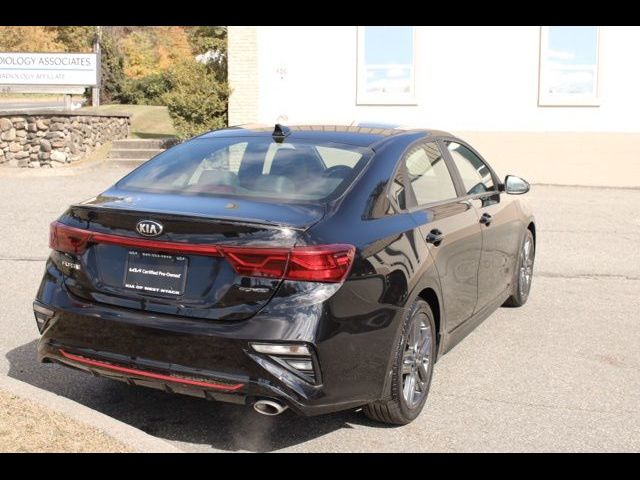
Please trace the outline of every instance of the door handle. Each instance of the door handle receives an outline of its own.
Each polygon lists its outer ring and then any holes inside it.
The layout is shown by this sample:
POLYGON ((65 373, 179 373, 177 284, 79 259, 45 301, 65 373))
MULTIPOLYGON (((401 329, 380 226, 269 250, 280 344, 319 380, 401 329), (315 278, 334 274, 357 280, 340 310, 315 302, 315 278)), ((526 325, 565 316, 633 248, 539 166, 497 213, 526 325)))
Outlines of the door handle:
POLYGON ((480 218, 479 222, 487 226, 490 226, 492 220, 492 216, 491 215, 487 213, 483 213, 481 217, 480 218))
POLYGON ((426 239, 427 243, 431 243, 435 246, 439 246, 443 240, 444 239, 444 235, 441 231, 437 229, 433 229, 427 234, 426 239))

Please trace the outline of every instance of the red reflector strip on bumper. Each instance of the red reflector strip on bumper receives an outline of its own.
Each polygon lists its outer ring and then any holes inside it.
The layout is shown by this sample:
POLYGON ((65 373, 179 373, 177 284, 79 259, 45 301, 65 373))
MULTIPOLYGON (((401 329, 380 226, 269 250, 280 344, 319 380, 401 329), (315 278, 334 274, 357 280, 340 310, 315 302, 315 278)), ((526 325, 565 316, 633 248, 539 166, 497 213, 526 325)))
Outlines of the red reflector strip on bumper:
POLYGON ((60 353, 67 359, 83 364, 134 375, 188 385, 227 391, 236 391, 245 385, 240 383, 236 384, 228 385, 212 382, 194 380, 186 379, 135 369, 113 365, 109 363, 90 359, 68 353, 61 349, 60 353))

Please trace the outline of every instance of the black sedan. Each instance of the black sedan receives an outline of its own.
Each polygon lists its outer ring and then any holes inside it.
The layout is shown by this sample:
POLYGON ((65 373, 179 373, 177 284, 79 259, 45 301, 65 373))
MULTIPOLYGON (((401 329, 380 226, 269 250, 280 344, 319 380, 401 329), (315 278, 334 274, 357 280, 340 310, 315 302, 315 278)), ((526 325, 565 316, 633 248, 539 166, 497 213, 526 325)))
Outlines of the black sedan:
POLYGON ((361 407, 367 416, 385 423, 404 424, 414 420, 425 405, 435 361, 501 305, 520 306, 526 302, 531 285, 536 236, 533 214, 518 196, 529 191, 526 181, 510 175, 503 182, 472 146, 446 132, 417 129, 327 126, 236 127, 207 133, 176 146, 145 163, 97 197, 71 207, 50 226, 51 253, 33 308, 40 333, 39 358, 124 382, 207 399, 251 405, 261 414, 276 415, 289 408, 300 414, 311 415, 361 407))

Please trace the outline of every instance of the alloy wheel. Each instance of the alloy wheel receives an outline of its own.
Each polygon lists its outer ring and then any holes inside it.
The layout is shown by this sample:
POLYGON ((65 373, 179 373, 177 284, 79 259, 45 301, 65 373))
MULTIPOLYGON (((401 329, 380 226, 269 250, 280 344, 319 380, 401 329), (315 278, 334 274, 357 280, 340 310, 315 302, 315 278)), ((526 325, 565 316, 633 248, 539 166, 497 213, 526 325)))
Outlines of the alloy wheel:
POLYGON ((409 408, 415 408, 426 395, 429 387, 430 373, 429 364, 431 361, 432 344, 433 338, 429 322, 425 315, 421 314, 413 322, 408 336, 403 355, 402 375, 403 379, 403 396, 406 403, 409 408))
POLYGON ((534 259, 534 245, 531 235, 527 235, 523 244, 521 252, 521 258, 519 274, 519 280, 518 287, 520 296, 524 298, 524 297, 528 296, 531 285, 532 279, 534 259))

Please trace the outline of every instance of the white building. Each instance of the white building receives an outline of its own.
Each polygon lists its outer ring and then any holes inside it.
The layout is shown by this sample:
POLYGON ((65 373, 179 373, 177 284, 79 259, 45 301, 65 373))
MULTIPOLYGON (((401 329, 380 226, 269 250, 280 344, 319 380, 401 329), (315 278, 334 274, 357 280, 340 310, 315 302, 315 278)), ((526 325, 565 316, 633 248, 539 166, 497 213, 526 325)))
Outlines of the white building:
POLYGON ((640 186, 640 56, 635 54, 640 44, 640 27, 358 27, 229 27, 229 78, 232 91, 229 104, 229 124, 258 123, 345 123, 364 121, 420 126, 452 131, 476 146, 501 174, 516 173, 540 183, 640 186), (618 174, 623 167, 628 173, 618 174))

